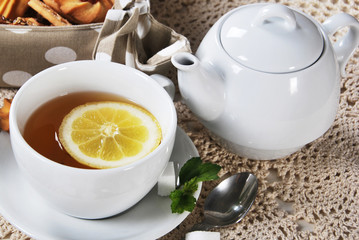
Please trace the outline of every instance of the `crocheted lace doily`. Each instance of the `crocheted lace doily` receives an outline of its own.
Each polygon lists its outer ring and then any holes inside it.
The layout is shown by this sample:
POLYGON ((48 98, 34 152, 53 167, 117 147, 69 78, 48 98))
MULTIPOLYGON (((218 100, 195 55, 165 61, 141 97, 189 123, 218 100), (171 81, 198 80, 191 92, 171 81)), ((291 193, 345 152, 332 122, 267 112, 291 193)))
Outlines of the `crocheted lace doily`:
MULTIPOLYGON (((340 105, 336 119, 331 128, 321 137, 290 156, 285 158, 272 161, 255 161, 240 157, 227 151, 215 142, 204 127, 193 115, 179 97, 174 100, 178 112, 179 126, 183 128, 195 144, 203 160, 216 163, 222 166, 221 175, 244 171, 251 171, 259 178, 259 191, 255 202, 247 216, 238 224, 228 227, 217 229, 221 234, 221 239, 359 239, 359 78, 359 53, 357 49, 347 66, 347 76, 341 80, 341 92, 340 105)), ((232 9, 241 5, 266 1, 240 0, 223 1, 219 0, 173 0, 169 1, 161 0, 151 0, 151 11, 155 18, 189 39, 194 53, 202 39, 211 26, 223 15, 232 9)), ((339 12, 346 12, 359 19, 359 2, 355 0, 313 0, 309 1, 299 0, 273 0, 267 2, 280 3, 299 9, 312 16, 320 22, 339 12)), ((217 182, 204 182, 201 195, 194 211, 177 227, 160 239, 164 240, 181 239, 188 230, 203 217, 203 204, 205 198, 217 182)), ((0 217, 0 238, 23 239, 28 237, 10 225, 7 221, 0 217)), ((13 96, 14 90, 1 89, 0 98, 13 96)), ((168 73, 177 85, 176 71, 172 68, 168 73)))

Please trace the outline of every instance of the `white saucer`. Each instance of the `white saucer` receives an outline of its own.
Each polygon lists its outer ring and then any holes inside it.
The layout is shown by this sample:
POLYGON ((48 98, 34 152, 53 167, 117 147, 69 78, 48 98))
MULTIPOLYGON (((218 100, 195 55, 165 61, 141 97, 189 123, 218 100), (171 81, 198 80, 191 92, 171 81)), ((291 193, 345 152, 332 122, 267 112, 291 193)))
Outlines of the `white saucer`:
MULTIPOLYGON (((97 239, 105 240, 109 239, 114 240, 124 239, 128 240, 137 239, 155 239, 164 235, 169 232, 183 221, 188 216, 188 212, 181 214, 172 214, 170 206, 171 200, 167 197, 161 197, 157 195, 157 186, 155 186, 149 194, 135 206, 126 212, 107 219, 95 220, 85 220, 71 217, 56 211, 47 205, 47 204, 28 184, 20 173, 14 158, 11 148, 9 134, 5 132, 0 132, 0 214, 16 227, 37 240, 64 239, 68 240, 73 239, 97 239)), ((186 161, 192 157, 198 156, 197 150, 192 142, 182 129, 177 128, 175 144, 173 152, 170 161, 173 161, 178 170, 186 161)), ((201 184, 195 194, 196 200, 200 194, 201 184)))

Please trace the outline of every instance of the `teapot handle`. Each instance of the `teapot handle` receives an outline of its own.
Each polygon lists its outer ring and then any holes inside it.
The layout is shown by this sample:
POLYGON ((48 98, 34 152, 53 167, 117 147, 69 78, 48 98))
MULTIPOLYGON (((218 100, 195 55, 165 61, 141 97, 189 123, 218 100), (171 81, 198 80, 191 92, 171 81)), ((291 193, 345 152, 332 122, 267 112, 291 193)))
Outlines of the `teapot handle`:
POLYGON ((350 27, 347 33, 333 44, 334 51, 336 54, 342 76, 344 77, 346 75, 345 68, 348 61, 354 52, 356 48, 359 44, 359 23, 356 18, 346 13, 339 13, 327 19, 323 24, 324 30, 329 37, 334 35, 337 31, 345 27, 350 27))

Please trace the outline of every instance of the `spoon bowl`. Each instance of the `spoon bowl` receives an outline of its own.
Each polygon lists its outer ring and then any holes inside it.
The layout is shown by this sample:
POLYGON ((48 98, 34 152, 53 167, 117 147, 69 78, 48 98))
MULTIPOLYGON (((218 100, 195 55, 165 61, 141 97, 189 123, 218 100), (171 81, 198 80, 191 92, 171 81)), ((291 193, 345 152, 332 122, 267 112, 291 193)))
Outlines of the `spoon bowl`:
POLYGON ((203 221, 192 228, 192 231, 199 230, 208 230, 215 227, 222 227, 234 224, 240 222, 250 209, 256 197, 258 188, 258 180, 254 174, 247 172, 238 173, 229 177, 224 180, 213 189, 205 200, 204 209, 204 217, 203 221))

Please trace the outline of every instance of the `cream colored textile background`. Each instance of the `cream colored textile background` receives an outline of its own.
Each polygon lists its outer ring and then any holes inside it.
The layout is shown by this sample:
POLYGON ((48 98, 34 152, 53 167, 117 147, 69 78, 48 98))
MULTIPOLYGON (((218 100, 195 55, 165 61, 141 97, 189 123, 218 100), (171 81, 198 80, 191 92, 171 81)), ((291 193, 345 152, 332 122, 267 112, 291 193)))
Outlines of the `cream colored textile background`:
MULTIPOLYGON (((347 67, 347 76, 341 80, 341 92, 340 105, 336 119, 332 127, 320 138, 289 157, 272 161, 255 161, 239 157, 226 151, 218 145, 210 138, 208 133, 183 103, 178 95, 174 101, 178 112, 179 124, 190 137, 196 146, 203 160, 220 164, 224 168, 219 174, 234 173, 240 171, 250 171, 256 174, 259 179, 259 190, 257 198, 250 212, 241 223, 230 227, 219 229, 222 239, 355 239, 359 239, 359 55, 357 50, 347 67)), ((249 1, 233 0, 229 1, 215 0, 151 0, 151 12, 156 19, 172 28, 177 32, 184 35, 190 40, 194 52, 205 34, 217 19, 228 11, 240 5, 266 1, 249 1)), ((338 1, 334 0, 307 1, 301 0, 278 0, 269 2, 275 2, 285 4, 306 12, 321 22, 333 14, 343 11, 353 15, 359 19, 359 1, 349 0, 338 1)), ((161 239, 165 240, 180 239, 197 222, 201 219, 204 199, 215 182, 206 182, 204 186, 196 208, 183 223, 161 239)), ((0 239, 28 239, 25 235, 18 231, 2 218, 0 218, 0 239)), ((0 98, 14 96, 15 89, 0 89, 0 98)), ((174 69, 170 69, 167 74, 177 83, 174 69)))

